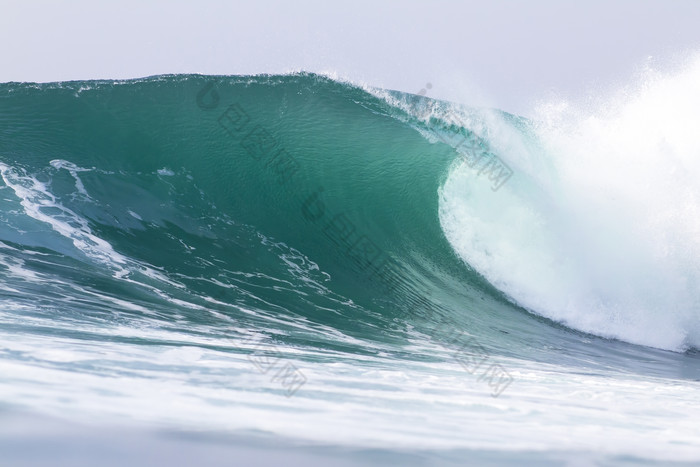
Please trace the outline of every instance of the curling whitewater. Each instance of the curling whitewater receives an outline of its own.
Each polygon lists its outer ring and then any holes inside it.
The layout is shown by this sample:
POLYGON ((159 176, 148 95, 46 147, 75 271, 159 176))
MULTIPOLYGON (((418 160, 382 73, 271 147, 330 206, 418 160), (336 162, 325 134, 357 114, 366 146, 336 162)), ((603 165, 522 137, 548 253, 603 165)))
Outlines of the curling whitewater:
POLYGON ((698 122, 695 66, 672 76, 656 76, 624 101, 585 115, 550 107, 532 121, 493 110, 465 108, 419 96, 359 87, 315 75, 207 77, 162 76, 139 80, 0 84, 0 395, 6 407, 45 415, 239 433, 257 432, 326 445, 406 451, 538 453, 533 463, 573 452, 598 459, 699 460, 700 442, 696 426, 699 368, 696 293, 697 263, 697 144, 686 131, 698 122))
POLYGON ((441 189, 440 216, 446 235, 461 257, 519 305, 582 331, 679 352, 700 345, 700 183, 700 142, 694 129, 700 118, 700 60, 676 75, 665 76, 649 72, 641 81, 591 109, 564 104, 543 106, 530 130, 537 143, 534 147, 517 129, 498 124, 491 140, 499 152, 507 155, 519 174, 495 197, 474 181, 473 172, 456 166, 441 189))

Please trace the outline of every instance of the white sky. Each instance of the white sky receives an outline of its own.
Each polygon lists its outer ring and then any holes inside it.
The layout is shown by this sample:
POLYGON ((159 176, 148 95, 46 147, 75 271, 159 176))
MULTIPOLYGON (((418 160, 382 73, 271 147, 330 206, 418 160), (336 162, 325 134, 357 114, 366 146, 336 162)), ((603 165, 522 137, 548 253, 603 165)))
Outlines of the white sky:
POLYGON ((471 104, 490 105, 526 115, 535 100, 557 93, 572 97, 629 80, 650 57, 662 68, 679 60, 679 54, 700 50, 700 0, 537 1, 493 0, 469 1, 282 1, 260 0, 249 2, 200 0, 196 2, 153 0, 107 2, 99 1, 72 1, 0 0, 0 81, 50 81, 101 78, 131 78, 167 73, 246 74, 300 70, 327 72, 377 86, 417 93, 428 81, 434 85, 429 95, 471 104))

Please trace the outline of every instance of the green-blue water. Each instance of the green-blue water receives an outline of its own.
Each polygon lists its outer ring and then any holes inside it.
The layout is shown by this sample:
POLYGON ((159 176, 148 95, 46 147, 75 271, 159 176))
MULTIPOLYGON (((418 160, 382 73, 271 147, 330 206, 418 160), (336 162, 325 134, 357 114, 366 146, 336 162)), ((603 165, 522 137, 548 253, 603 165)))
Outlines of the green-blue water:
MULTIPOLYGON (((314 74, 248 77, 161 76, 142 80, 0 85, 0 370, 0 394, 7 408, 86 420, 139 420, 148 425, 244 434, 253 431, 332 446, 385 449, 390 453, 468 450, 529 453, 524 458, 537 464, 560 452, 601 452, 601 459, 698 460, 700 444, 694 418, 700 408, 695 397, 700 371, 692 328, 683 339, 648 339, 636 328, 626 334, 624 309, 603 327, 578 315, 556 315, 553 303, 529 299, 530 280, 537 281, 538 267, 528 277, 527 254, 517 264, 527 273, 513 276, 500 270, 504 252, 539 248, 527 240, 509 250, 498 235, 473 236, 463 242, 453 220, 466 207, 453 207, 455 178, 461 175, 470 185, 466 200, 489 208, 488 220, 516 198, 531 212, 562 201, 537 180, 527 164, 504 148, 504 131, 547 161, 535 124, 498 111, 460 108, 422 97, 357 87, 314 74), (496 157, 513 173, 479 172, 464 157, 496 157), (599 426, 611 427, 607 437, 595 433, 599 426), (459 121, 449 118, 451 110, 461 112, 459 121), (638 450, 634 438, 650 447, 638 450), (659 398, 668 410, 657 412, 659 398)), ((518 218, 501 231, 525 229, 518 218)), ((601 293, 600 303, 621 299, 601 293)))

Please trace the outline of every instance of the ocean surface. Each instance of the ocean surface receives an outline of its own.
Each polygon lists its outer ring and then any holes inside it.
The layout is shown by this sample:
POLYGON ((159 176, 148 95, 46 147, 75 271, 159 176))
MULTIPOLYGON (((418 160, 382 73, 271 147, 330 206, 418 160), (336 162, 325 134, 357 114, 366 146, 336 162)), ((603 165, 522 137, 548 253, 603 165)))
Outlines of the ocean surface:
POLYGON ((429 98, 426 88, 415 95, 373 88, 313 74, 241 76, 166 75, 136 80, 0 84, 0 465, 31 465, 227 465, 663 465, 700 462, 700 93, 700 65, 669 75, 652 75, 589 108, 551 104, 527 119, 494 109, 472 108, 429 98))

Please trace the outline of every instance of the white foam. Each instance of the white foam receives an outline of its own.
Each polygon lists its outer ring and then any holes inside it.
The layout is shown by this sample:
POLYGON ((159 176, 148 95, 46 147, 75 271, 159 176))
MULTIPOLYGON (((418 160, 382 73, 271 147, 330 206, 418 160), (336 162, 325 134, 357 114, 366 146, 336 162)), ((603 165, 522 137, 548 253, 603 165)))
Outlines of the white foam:
MULTIPOLYGON (((86 219, 80 216, 57 201, 55 196, 50 192, 46 184, 18 169, 14 169, 7 165, 0 163, 0 174, 6 185, 12 189, 19 200, 27 215, 39 221, 47 224, 56 232, 62 236, 71 240, 74 246, 84 254, 92 259, 116 269, 118 274, 122 275, 128 272, 124 267, 127 262, 126 258, 115 251, 109 243, 93 234, 86 219)), ((84 186, 79 186, 76 181, 76 188, 84 190, 84 186)))
MULTIPOLYGON (((27 174, 24 170, 11 167, 0 162, 0 175, 7 186, 13 190, 25 212, 30 217, 47 224, 57 233, 71 241, 76 249, 89 258, 108 267, 113 273, 113 277, 158 292, 168 299, 170 298, 158 289, 129 277, 135 274, 178 289, 185 289, 184 285, 170 279, 165 274, 146 264, 124 256, 114 250, 110 243, 96 236, 90 228, 88 220, 61 204, 50 191, 48 185, 27 174)), ((68 170, 76 181, 76 188, 87 200, 91 199, 77 174, 92 169, 83 169, 68 161, 55 160, 50 163, 56 168, 68 170)), ((14 270, 14 274, 19 274, 21 270, 14 270)))
POLYGON ((456 252, 494 285, 527 309, 588 332, 670 350, 683 350, 689 346, 700 347, 700 139, 697 135, 700 121, 700 57, 673 74, 647 72, 637 85, 623 90, 592 109, 560 101, 540 107, 535 131, 541 150, 533 150, 504 123, 489 122, 501 135, 489 141, 499 145, 499 156, 506 159, 517 174, 495 194, 487 184, 474 183, 474 173, 456 163, 440 192, 440 220, 446 235, 456 252))
POLYGON ((130 215, 138 220, 142 221, 143 219, 136 213, 130 210, 128 210, 128 212, 130 215))
POLYGON ((85 188, 83 183, 78 174, 80 172, 87 172, 93 169, 87 169, 79 167, 72 163, 64 160, 52 160, 50 163, 54 168, 59 169, 64 169, 68 171, 74 179, 76 188, 81 194, 88 198, 90 198, 85 188))

